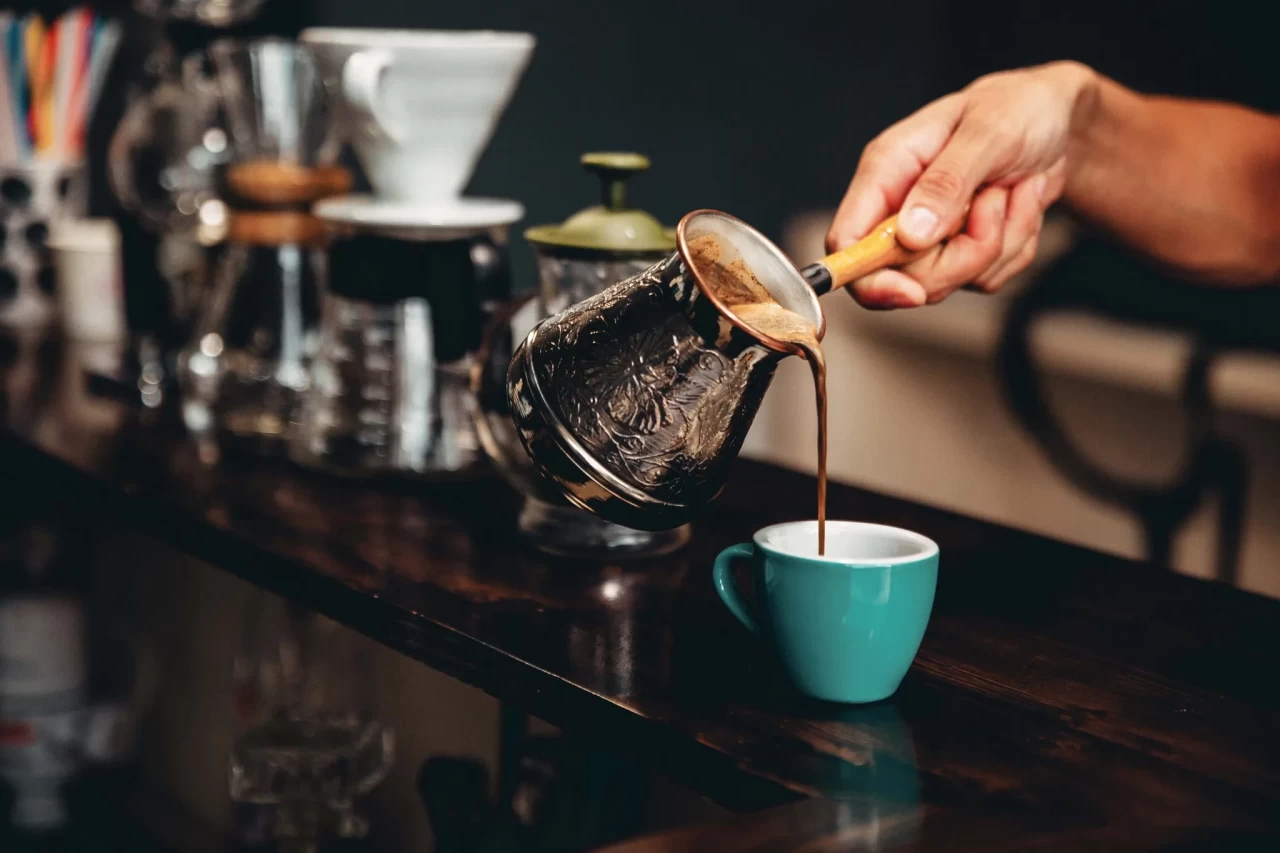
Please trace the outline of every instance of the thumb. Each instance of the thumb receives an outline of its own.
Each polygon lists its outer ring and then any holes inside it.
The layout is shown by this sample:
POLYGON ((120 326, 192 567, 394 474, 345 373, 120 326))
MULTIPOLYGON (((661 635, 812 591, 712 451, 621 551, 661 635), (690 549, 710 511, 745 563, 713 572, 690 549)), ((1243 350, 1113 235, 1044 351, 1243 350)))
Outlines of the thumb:
POLYGON ((904 201, 899 218, 899 237, 904 246, 914 251, 929 248, 959 228, 977 189, 987 181, 992 164, 988 139, 962 122, 953 136, 916 182, 904 201))

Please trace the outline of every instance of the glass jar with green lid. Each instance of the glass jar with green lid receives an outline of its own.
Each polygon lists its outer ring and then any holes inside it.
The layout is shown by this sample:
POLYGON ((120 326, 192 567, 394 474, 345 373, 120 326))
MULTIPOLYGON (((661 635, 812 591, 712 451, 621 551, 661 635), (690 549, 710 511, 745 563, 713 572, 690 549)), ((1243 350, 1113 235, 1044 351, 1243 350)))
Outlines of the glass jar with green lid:
POLYGON ((627 206, 627 183, 633 176, 649 168, 649 159, 642 154, 625 152, 587 153, 581 157, 582 166, 599 176, 601 187, 601 203, 578 212, 560 224, 529 228, 524 235, 535 251, 539 279, 540 319, 558 313, 573 304, 594 295, 609 286, 647 268, 673 251, 675 247, 674 229, 663 226, 657 219, 645 211, 627 206))

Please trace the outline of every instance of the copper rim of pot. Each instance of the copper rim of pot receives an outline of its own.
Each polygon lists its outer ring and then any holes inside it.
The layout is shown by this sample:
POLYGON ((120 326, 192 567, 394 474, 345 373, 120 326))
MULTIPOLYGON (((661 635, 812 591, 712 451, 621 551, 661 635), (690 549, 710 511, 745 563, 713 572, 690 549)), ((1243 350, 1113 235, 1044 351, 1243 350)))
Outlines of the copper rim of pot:
POLYGON ((686 214, 676 227, 677 248, 684 266, 691 274, 698 289, 730 323, 771 350, 790 355, 803 355, 797 345, 762 334, 745 323, 707 285, 699 268, 692 260, 689 248, 690 230, 698 224, 698 220, 713 219, 733 232, 732 236, 719 229, 715 230, 725 248, 742 260, 760 282, 783 307, 794 311, 801 306, 809 310, 798 312, 812 321, 816 316, 817 337, 820 342, 825 335, 826 323, 816 294, 801 273, 779 247, 753 227, 737 218, 715 209, 699 209, 686 214), (785 286, 788 290, 780 292, 780 286, 785 286))

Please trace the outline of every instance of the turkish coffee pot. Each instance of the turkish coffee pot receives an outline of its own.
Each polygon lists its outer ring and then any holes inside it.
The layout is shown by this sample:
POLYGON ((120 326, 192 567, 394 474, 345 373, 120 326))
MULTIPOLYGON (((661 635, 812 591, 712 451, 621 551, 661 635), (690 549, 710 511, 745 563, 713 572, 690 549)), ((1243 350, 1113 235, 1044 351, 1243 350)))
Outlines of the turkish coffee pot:
POLYGON ((878 269, 904 264, 919 257, 898 242, 896 216, 886 220, 859 242, 799 271, 773 242, 739 219, 718 211, 700 210, 687 214, 676 227, 676 250, 650 267, 540 322, 516 349, 507 374, 507 401, 518 437, 542 482, 573 504, 616 524, 643 530, 666 530, 685 524, 720 492, 781 358, 801 354, 798 347, 751 329, 712 290, 713 263, 729 270, 746 268, 780 305, 815 325, 820 340, 826 324, 817 297, 878 269), (710 243, 719 251, 694 253, 691 247, 710 243))
POLYGON ((501 363, 497 376, 474 372, 473 389, 480 395, 475 428, 479 442, 511 485, 524 497, 516 525, 524 539, 538 549, 563 556, 593 556, 607 559, 649 557, 674 551, 691 539, 690 527, 680 524, 654 530, 639 530, 614 523, 568 503, 556 485, 539 477, 513 430, 505 408, 505 378, 509 356, 503 357, 501 346, 509 336, 521 340, 534 323, 559 314, 569 306, 596 295, 620 281, 643 272, 670 255, 676 246, 675 232, 649 213, 630 204, 627 196, 628 182, 650 167, 647 156, 631 152, 584 153, 579 163, 599 180, 600 203, 578 211, 561 223, 533 226, 523 234, 535 252, 539 284, 535 293, 510 305, 496 317, 483 342, 481 363, 501 363))

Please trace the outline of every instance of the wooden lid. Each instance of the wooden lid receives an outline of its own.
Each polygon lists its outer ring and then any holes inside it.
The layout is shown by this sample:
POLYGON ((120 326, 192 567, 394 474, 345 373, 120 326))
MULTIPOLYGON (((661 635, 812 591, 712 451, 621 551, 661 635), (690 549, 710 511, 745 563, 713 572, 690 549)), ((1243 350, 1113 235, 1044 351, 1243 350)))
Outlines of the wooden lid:
POLYGON ((349 171, 338 165, 311 167, 276 161, 260 160, 234 164, 228 168, 226 178, 229 190, 237 198, 263 205, 288 205, 307 204, 323 198, 348 193, 353 181, 349 171))

